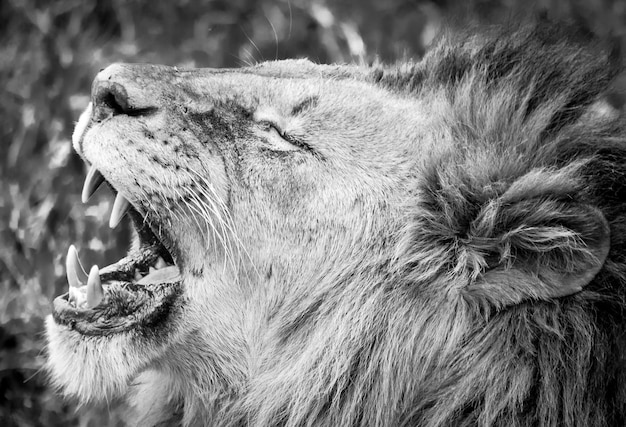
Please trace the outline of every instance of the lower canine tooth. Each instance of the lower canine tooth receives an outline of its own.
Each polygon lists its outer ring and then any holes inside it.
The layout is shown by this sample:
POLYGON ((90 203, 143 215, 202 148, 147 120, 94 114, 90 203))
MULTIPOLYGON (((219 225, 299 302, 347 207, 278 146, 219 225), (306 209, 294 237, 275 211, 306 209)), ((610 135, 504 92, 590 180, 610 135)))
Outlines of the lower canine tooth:
POLYGON ((110 228, 114 228, 117 226, 128 209, 130 204, 119 192, 115 199, 110 218, 109 223, 110 228))
POLYGON ((88 277, 81 264, 78 255, 77 251, 74 245, 71 245, 68 250, 68 253, 66 259, 66 273, 68 281, 70 287, 79 287, 87 283, 87 279, 88 277))
POLYGON ((104 297, 104 293, 99 275, 99 268, 94 265, 90 271, 87 284, 87 304, 88 308, 92 308, 98 305, 102 301, 104 297))

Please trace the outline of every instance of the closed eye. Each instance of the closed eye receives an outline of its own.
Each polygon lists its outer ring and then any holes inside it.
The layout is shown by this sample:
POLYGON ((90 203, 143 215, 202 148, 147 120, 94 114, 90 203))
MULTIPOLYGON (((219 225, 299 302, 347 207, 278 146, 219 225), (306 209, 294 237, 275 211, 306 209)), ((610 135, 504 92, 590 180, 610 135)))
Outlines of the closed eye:
POLYGON ((278 133, 279 136, 284 137, 285 133, 284 132, 276 123, 270 121, 264 120, 259 122, 259 124, 264 132, 274 132, 278 133))
POLYGON ((261 136, 275 151, 294 151, 301 148, 294 139, 290 137, 274 122, 265 120, 257 122, 261 130, 261 136))
POLYGON ((257 128, 259 131, 259 136, 263 139, 270 145, 272 150, 279 151, 306 151, 320 158, 320 155, 300 136, 295 136, 286 131, 281 123, 271 119, 268 119, 269 114, 258 114, 258 111, 255 115, 257 128))

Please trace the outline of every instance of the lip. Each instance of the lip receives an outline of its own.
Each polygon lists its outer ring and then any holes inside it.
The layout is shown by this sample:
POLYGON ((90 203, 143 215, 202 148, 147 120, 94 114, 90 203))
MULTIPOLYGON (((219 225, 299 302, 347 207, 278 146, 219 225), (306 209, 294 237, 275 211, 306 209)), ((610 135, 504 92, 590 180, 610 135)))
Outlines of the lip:
POLYGON ((102 303, 92 308, 85 308, 75 307, 70 303, 69 292, 54 299, 53 306, 53 318, 57 324, 64 325, 84 335, 91 336, 105 336, 135 330, 139 328, 153 328, 166 321, 174 310, 177 302, 183 293, 182 281, 149 285, 140 285, 130 282, 117 281, 106 284, 109 288, 102 303))

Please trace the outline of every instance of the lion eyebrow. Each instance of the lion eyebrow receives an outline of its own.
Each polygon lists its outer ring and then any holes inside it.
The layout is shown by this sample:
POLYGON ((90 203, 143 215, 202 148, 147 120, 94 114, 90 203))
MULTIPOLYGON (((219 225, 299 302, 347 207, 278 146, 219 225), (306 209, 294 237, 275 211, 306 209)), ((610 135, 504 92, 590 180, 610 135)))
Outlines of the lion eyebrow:
POLYGON ((301 102, 292 108, 291 115, 297 115, 301 113, 303 111, 307 109, 315 107, 319 101, 319 97, 317 96, 311 96, 306 98, 301 102))

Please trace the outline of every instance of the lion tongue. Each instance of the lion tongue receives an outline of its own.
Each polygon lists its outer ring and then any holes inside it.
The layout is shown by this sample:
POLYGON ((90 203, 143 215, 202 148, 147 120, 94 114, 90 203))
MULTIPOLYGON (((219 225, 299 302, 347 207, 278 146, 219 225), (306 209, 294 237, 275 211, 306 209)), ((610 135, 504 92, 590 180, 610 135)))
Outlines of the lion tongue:
POLYGON ((142 285, 152 284, 167 283, 172 283, 177 282, 181 280, 179 268, 175 266, 168 266, 153 271, 135 283, 142 285))

